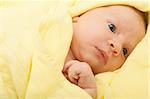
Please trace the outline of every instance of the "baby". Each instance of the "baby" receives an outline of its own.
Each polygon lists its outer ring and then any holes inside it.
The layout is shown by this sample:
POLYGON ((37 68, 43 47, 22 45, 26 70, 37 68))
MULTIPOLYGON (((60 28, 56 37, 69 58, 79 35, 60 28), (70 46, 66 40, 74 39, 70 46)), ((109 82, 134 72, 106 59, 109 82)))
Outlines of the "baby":
POLYGON ((96 86, 96 82, 94 76, 95 74, 104 72, 109 71, 113 71, 121 67, 127 58, 141 39, 144 37, 145 33, 145 25, 144 18, 141 12, 132 7, 120 5, 117 5, 113 6, 109 6, 98 8, 93 9, 79 16, 73 18, 73 36, 72 41, 69 52, 66 58, 66 61, 64 67, 62 71, 65 77, 72 83, 82 88, 83 89, 90 95, 94 98, 96 98, 97 89, 96 86))

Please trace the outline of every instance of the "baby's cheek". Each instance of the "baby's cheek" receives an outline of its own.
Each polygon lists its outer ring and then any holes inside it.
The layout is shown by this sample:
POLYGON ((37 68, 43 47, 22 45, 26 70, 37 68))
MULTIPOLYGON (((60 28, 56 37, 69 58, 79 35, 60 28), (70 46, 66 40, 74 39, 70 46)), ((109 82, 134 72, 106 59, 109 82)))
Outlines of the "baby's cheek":
POLYGON ((110 71, 113 71, 119 68, 124 64, 125 60, 125 58, 121 56, 120 57, 114 58, 114 60, 110 62, 108 67, 110 71))

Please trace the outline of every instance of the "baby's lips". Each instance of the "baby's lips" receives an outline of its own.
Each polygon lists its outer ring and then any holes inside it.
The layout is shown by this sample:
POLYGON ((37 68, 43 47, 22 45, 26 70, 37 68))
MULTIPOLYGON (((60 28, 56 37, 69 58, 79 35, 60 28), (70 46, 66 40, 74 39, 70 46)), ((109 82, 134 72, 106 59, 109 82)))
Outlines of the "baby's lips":
POLYGON ((95 47, 96 49, 96 54, 102 61, 103 59, 104 64, 106 64, 108 60, 108 56, 107 52, 97 47, 95 47))

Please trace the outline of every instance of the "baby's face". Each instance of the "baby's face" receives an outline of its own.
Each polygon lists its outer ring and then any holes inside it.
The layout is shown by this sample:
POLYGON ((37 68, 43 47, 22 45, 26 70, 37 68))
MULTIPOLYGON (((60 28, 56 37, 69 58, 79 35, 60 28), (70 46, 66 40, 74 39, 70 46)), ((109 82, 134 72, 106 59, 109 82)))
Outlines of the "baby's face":
POLYGON ((71 46, 71 50, 73 54, 78 60, 83 61, 89 63, 92 69, 95 74, 98 73, 107 71, 111 71, 115 70, 121 66, 140 40, 144 37, 145 31, 144 22, 142 18, 139 13, 136 12, 133 8, 125 6, 121 6, 117 5, 119 6, 113 6, 97 8, 89 11, 85 13, 79 17, 76 17, 77 22, 73 22, 73 28, 74 34, 71 46))

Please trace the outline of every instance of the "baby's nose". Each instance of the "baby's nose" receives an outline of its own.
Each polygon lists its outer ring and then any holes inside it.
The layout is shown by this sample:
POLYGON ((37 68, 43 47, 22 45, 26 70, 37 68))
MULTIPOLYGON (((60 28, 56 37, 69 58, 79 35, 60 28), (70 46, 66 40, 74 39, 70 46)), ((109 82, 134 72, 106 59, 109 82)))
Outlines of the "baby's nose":
POLYGON ((111 50, 113 54, 113 55, 118 56, 120 54, 121 48, 121 44, 119 42, 111 40, 108 41, 108 42, 111 50))

